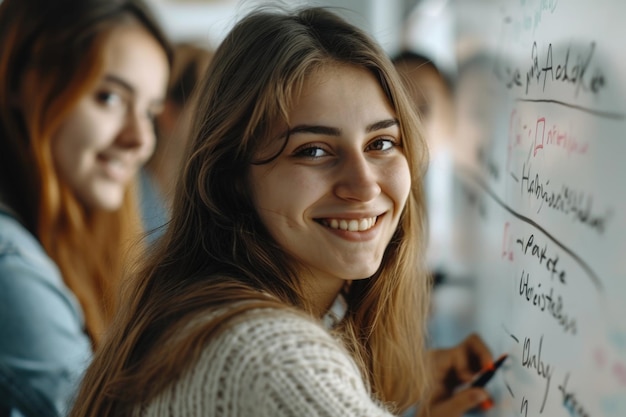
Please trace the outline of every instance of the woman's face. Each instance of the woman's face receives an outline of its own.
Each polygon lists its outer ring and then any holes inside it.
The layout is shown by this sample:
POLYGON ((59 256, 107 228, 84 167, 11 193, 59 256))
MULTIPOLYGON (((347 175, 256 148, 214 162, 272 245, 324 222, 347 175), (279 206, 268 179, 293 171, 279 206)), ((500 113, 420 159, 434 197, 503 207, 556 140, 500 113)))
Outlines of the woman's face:
MULTIPOLYGON (((385 249, 396 229, 410 190, 410 175, 408 163, 404 153, 398 120, 379 84, 373 75, 363 69, 344 65, 331 65, 313 73, 306 82, 290 113, 289 139, 283 152, 270 163, 252 166, 249 179, 255 206, 263 222, 273 237, 300 265, 299 276, 308 282, 308 287, 325 294, 334 294, 348 280, 371 277, 380 266, 385 249)), ((281 148, 287 126, 276 129, 276 139, 257 156, 264 158, 281 148)))
POLYGON ((155 143, 153 119, 162 108, 169 72, 167 57, 159 43, 144 29, 137 25, 127 25, 114 30, 106 40, 103 47, 104 63, 103 71, 94 86, 81 97, 76 105, 53 136, 52 143, 52 153, 57 171, 61 180, 68 184, 77 197, 86 207, 108 210, 116 210, 121 206, 126 188, 141 166, 152 154, 155 143))

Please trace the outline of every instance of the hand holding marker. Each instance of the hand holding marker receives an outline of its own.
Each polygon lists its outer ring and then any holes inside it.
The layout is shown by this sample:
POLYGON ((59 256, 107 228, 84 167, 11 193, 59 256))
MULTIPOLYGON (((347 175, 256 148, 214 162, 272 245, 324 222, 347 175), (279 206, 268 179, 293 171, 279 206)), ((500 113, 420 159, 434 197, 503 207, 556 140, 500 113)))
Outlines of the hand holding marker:
MULTIPOLYGON (((508 354, 504 353, 495 362, 490 364, 486 366, 470 381, 458 387, 457 391, 470 388, 483 387, 489 382, 507 358, 508 354)), ((493 401, 490 399, 483 402, 479 407, 482 410, 487 410, 493 406, 493 401)))
POLYGON ((504 362, 508 356, 508 354, 503 354, 492 364, 490 364, 481 370, 477 376, 469 382, 469 387, 484 387, 491 379, 499 368, 504 362))

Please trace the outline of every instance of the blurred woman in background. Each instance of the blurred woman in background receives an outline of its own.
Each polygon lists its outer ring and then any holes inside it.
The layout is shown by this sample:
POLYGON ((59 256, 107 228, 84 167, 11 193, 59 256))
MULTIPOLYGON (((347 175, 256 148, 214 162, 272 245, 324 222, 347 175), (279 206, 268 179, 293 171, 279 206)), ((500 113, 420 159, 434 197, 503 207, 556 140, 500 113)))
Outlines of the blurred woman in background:
POLYGON ((53 416, 65 414, 77 384, 117 307, 115 298, 125 262, 131 258, 141 227, 134 186, 137 171, 152 154, 155 140, 153 121, 163 106, 170 65, 170 46, 158 25, 141 0, 4 0, 0 5, 0 188, 0 369, 0 414, 53 416))

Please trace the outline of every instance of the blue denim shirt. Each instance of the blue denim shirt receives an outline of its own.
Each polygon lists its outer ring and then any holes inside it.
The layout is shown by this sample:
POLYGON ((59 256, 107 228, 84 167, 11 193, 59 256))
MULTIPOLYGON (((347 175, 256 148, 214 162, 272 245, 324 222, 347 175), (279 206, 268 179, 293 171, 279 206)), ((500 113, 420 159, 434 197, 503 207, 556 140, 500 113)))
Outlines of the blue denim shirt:
POLYGON ((37 239, 12 216, 10 211, 0 205, 0 416, 10 411, 10 417, 35 416, 66 416, 79 382, 92 354, 90 341, 84 330, 84 320, 81 307, 72 292, 67 288, 55 263, 49 258, 37 239))

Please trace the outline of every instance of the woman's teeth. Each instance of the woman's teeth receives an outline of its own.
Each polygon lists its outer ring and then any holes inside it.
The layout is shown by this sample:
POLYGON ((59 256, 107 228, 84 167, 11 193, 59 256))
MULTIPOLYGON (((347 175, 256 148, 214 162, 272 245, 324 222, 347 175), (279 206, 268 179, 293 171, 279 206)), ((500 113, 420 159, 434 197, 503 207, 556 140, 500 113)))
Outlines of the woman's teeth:
POLYGON ((377 217, 369 217, 371 218, 355 219, 327 219, 323 221, 323 224, 333 229, 337 229, 341 230, 354 232, 359 231, 365 231, 371 228, 376 224, 377 217))

